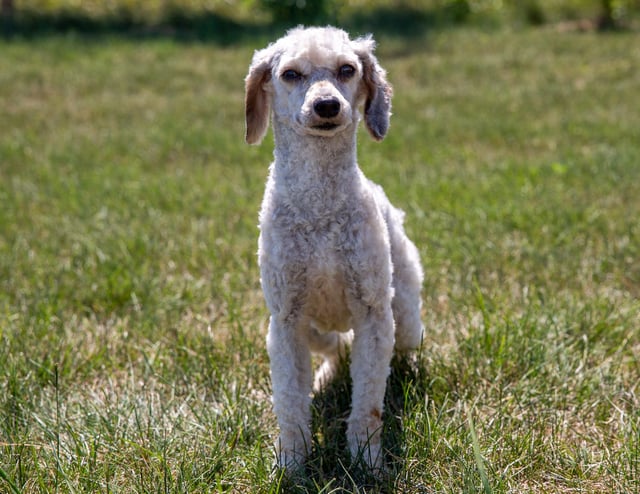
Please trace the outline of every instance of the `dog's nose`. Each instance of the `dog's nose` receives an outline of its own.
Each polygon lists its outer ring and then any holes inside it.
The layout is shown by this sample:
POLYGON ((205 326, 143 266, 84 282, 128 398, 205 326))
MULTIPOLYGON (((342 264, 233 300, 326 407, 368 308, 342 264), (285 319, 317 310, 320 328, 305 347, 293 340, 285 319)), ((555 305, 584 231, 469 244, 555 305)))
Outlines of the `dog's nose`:
POLYGON ((334 97, 326 98, 319 99, 315 101, 313 106, 315 113, 319 116, 323 118, 332 118, 338 115, 340 111, 340 103, 338 99, 334 97))

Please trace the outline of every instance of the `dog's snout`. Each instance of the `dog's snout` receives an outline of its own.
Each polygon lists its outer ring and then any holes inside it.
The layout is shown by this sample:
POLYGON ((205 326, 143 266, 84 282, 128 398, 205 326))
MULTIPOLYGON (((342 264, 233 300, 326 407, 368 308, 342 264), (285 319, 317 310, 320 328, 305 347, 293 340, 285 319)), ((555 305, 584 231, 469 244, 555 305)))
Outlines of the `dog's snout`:
POLYGON ((340 103, 338 99, 334 97, 328 98, 322 98, 315 101, 313 107, 316 114, 322 118, 332 118, 338 115, 340 111, 340 103))

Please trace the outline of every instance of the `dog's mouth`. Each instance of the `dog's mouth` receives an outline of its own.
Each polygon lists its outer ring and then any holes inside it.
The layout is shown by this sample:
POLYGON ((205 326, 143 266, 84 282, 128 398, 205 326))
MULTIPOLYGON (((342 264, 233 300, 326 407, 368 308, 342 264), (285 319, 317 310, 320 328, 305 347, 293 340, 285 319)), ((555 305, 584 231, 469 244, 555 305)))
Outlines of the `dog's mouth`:
POLYGON ((297 132, 303 135, 310 135, 320 137, 331 137, 343 131, 348 126, 348 122, 346 122, 341 119, 311 119, 311 121, 303 118, 295 120, 295 127, 297 132))
POLYGON ((339 127, 339 125, 334 123, 329 122, 325 122, 327 123, 324 123, 312 126, 313 129, 324 131, 330 131, 335 129, 339 127))

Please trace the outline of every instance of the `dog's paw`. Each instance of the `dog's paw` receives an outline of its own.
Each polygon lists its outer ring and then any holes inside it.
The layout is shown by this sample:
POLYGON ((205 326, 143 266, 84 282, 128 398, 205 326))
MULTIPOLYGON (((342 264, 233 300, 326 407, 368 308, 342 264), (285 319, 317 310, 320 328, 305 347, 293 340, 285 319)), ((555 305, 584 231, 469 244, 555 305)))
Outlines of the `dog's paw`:
POLYGON ((368 418, 365 424, 350 422, 347 434, 348 443, 352 460, 356 463, 362 463, 373 472, 384 472, 384 457, 381 442, 381 433, 382 423, 379 411, 368 418))
POLYGON ((285 434, 281 434, 276 445, 276 462, 278 467, 291 471, 295 471, 304 468, 304 464, 311 447, 310 438, 305 437, 301 433, 293 435, 287 438, 285 434))

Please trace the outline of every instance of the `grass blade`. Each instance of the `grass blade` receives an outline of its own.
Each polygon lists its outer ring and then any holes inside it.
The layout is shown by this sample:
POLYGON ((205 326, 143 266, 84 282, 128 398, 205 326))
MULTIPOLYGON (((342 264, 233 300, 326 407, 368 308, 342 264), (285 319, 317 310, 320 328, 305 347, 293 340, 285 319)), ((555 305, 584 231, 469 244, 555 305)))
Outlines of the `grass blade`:
POLYGON ((484 461, 481 452, 471 412, 469 414, 468 421, 475 461, 483 486, 483 492, 486 494, 492 494, 493 491, 488 478, 484 461))
POLYGON ((9 486, 11 490, 14 494, 20 494, 21 491, 19 489, 15 484, 9 477, 7 473, 0 467, 0 479, 4 480, 9 486))

